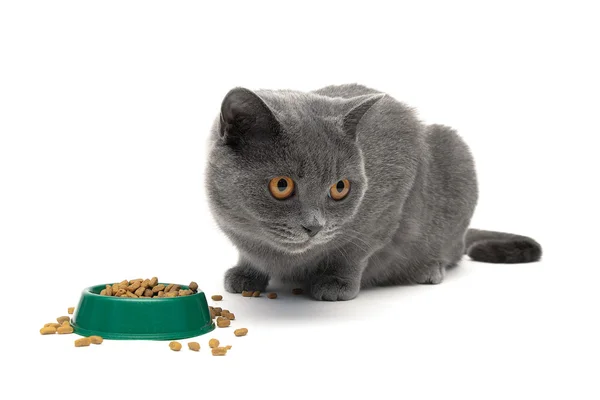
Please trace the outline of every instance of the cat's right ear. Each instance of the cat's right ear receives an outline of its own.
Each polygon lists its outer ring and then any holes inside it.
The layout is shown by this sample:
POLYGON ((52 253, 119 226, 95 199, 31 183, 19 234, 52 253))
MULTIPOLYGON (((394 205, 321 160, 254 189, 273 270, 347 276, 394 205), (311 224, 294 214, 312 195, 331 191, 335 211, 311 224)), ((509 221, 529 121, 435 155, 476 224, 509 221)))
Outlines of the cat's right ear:
POLYGON ((262 141, 271 139, 274 135, 278 134, 281 128, 279 123, 271 110, 260 97, 253 92, 247 89, 238 87, 229 91, 222 102, 220 118, 220 135, 225 144, 232 146, 237 146, 245 142, 252 141, 262 141))

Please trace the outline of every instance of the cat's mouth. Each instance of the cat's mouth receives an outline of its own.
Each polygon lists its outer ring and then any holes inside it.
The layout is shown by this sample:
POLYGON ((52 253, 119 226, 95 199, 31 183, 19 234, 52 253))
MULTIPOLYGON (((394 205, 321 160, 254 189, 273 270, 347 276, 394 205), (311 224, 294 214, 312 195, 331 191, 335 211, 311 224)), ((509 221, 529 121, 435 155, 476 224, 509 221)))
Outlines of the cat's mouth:
POLYGON ((327 232, 320 232, 318 234, 311 237, 307 235, 297 235, 291 236, 289 233, 286 235, 279 231, 269 229, 269 234, 272 244, 276 247, 284 251, 295 254, 303 253, 313 248, 324 244, 331 240, 334 235, 328 235, 327 232))

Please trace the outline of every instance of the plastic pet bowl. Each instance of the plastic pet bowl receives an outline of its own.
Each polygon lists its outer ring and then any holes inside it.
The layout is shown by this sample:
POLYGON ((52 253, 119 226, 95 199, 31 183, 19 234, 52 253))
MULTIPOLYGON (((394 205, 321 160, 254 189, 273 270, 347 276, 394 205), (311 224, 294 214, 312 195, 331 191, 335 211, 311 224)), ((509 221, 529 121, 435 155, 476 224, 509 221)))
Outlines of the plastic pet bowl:
MULTIPOLYGON (((211 317, 205 294, 201 291, 191 295, 171 298, 125 298, 100 295, 100 291, 106 287, 105 284, 90 287, 83 290, 82 294, 71 323, 76 333, 82 336, 98 335, 106 339, 133 340, 172 340, 183 339, 197 336, 210 332, 216 327, 211 317)), ((180 285, 182 289, 188 289, 188 286, 180 285)))

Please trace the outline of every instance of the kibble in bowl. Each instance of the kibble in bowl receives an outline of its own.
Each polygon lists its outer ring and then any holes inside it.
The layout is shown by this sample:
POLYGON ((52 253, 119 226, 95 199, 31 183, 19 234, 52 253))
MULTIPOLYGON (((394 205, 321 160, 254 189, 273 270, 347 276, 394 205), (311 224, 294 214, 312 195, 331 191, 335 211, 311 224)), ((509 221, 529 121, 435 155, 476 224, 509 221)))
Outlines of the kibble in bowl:
POLYGON ((202 335, 215 329, 215 324, 212 320, 204 292, 193 282, 189 285, 170 283, 160 283, 157 278, 137 279, 93 286, 83 290, 71 322, 75 333, 84 336, 99 336, 106 339, 143 340, 178 340, 202 335))

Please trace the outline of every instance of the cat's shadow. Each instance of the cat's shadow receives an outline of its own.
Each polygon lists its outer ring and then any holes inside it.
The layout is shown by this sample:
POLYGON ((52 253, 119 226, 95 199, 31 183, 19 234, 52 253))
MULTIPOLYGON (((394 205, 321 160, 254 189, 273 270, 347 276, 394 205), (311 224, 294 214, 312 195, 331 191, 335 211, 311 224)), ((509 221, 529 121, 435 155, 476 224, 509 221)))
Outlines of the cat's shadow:
MULTIPOLYGON (((429 291, 437 290, 440 285, 400 285, 363 289, 356 298, 350 301, 331 302, 313 300, 306 285, 272 281, 269 286, 267 292, 256 298, 244 298, 240 295, 232 295, 240 297, 232 311, 241 318, 266 323, 276 323, 283 321, 304 323, 310 320, 358 320, 362 321, 369 320, 371 316, 375 316, 388 313, 400 303, 411 304, 420 296, 427 296, 429 291), (269 299, 266 294, 272 292, 277 293, 277 299, 269 299), (303 288, 303 294, 293 294, 292 290, 296 288, 303 288)), ((448 270, 445 280, 441 286, 458 278, 462 275, 460 267, 455 267, 448 270)), ((221 308, 226 308, 227 304, 223 304, 221 308)))

